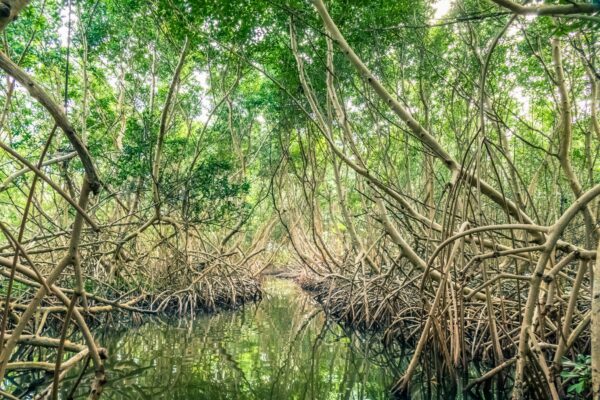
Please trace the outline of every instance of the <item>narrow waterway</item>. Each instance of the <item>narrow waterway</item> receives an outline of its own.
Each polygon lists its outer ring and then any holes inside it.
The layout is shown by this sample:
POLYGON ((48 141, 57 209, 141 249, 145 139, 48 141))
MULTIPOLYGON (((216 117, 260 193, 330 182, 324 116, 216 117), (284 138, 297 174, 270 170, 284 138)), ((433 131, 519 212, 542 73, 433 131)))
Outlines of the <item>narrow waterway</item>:
MULTIPOLYGON (((108 348, 110 357, 107 363, 108 381, 102 397, 108 399, 388 399, 387 390, 393 378, 388 370, 380 366, 357 337, 349 338, 336 324, 328 324, 311 299, 292 282, 269 278, 265 283, 265 297, 260 303, 235 311, 200 317, 194 320, 168 324, 152 321, 139 327, 120 332, 109 331, 98 335, 99 341, 108 348)), ((62 384, 64 399, 77 377, 76 370, 62 384)), ((85 398, 89 389, 89 382, 83 382, 75 398, 85 398)))

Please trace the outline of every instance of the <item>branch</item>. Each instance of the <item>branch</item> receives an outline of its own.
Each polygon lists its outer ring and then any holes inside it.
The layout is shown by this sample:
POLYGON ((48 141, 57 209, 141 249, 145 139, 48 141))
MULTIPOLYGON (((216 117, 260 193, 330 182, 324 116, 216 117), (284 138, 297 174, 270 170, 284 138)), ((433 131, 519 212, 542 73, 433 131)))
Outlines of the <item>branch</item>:
POLYGON ((491 0, 495 3, 500 6, 508 9, 516 14, 523 15, 555 16, 558 15, 587 14, 595 13, 600 11, 600 4, 594 3, 573 3, 565 5, 549 5, 527 6, 521 5, 509 0, 491 0))
MULTIPOLYGON (((11 182, 17 178, 32 170, 26 167, 15 172, 6 178, 0 185, 0 192, 6 190, 11 182)), ((50 160, 44 161, 42 165, 43 167, 69 160, 76 156, 78 154, 75 152, 71 152, 50 160)))
POLYGON ((345 56, 376 93, 389 107, 408 127, 412 133, 422 144, 433 152, 436 157, 442 161, 445 167, 451 171, 456 179, 463 177, 471 186, 479 188, 483 194, 500 206, 516 219, 529 224, 535 225, 533 220, 511 200, 495 189, 488 183, 476 177, 473 173, 469 172, 444 149, 432 134, 415 119, 408 109, 391 95, 358 56, 347 42, 328 12, 322 0, 311 0, 320 16, 330 36, 338 45, 345 56))
POLYGON ((167 122, 172 101, 176 93, 180 75, 184 65, 189 46, 189 39, 186 37, 169 89, 165 102, 161 116, 160 125, 152 168, 153 196, 156 215, 160 220, 160 201, 159 190, 161 153, 167 129, 167 122))
POLYGON ((2 0, 0 3, 0 32, 2 32, 9 23, 15 20, 20 12, 29 2, 29 0, 2 0))
MULTIPOLYGON (((38 101, 51 115, 56 123, 64 132, 74 149, 77 153, 84 167, 92 192, 97 193, 100 187, 99 179, 90 155, 87 149, 70 123, 63 109, 22 69, 17 65, 5 54, 0 51, 0 68, 26 88, 30 95, 38 101)), ((7 0, 2 0, 1 3, 7 0)))

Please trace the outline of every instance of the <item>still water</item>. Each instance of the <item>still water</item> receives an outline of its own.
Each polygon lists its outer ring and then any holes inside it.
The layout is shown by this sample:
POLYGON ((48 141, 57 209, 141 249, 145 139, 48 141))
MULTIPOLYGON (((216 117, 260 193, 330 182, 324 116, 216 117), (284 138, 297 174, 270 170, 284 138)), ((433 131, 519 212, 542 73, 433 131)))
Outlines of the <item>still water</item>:
MULTIPOLYGON (((310 298, 291 282, 277 279, 268 279, 265 283, 265 296, 261 302, 233 312, 226 312, 197 318, 193 321, 179 321, 174 324, 153 320, 139 327, 119 332, 109 331, 97 334, 99 342, 109 349, 107 368, 108 381, 102 399, 388 399, 387 389, 393 381, 390 371, 379 364, 357 337, 348 337, 338 325, 328 323, 310 298)), ((77 370, 62 383, 64 399, 77 377, 77 370)), ((75 398, 86 398, 90 383, 84 381, 75 398)))

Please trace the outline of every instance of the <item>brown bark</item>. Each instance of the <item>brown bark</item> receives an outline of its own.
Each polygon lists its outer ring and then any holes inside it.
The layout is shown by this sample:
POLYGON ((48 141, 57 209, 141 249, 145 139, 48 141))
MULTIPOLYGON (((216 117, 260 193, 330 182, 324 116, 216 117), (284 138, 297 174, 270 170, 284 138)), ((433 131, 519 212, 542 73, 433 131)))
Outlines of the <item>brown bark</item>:
POLYGON ((4 30, 8 24, 16 19, 21 11, 31 0, 2 0, 0 3, 0 33, 4 30))

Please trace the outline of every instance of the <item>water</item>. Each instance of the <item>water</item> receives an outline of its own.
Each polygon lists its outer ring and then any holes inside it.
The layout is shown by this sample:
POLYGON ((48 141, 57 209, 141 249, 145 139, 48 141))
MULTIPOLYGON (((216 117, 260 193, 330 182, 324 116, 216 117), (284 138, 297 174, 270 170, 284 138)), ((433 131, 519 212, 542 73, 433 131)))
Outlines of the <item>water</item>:
MULTIPOLYGON (((394 380, 390 370, 380 365, 356 336, 348 337, 337 325, 328 323, 310 298, 291 282, 269 278, 265 283, 266 295, 262 302, 237 311, 199 317, 192 321, 177 321, 167 324, 158 320, 152 320, 140 327, 118 332, 108 330, 105 334, 97 334, 99 342, 109 350, 109 359, 106 364, 108 381, 104 388, 103 399, 355 399, 388 399, 388 389, 394 380)), ((73 371, 61 384, 63 398, 69 393, 79 371, 73 371)), ((86 376, 74 398, 86 398, 89 388, 89 377, 86 376)))

